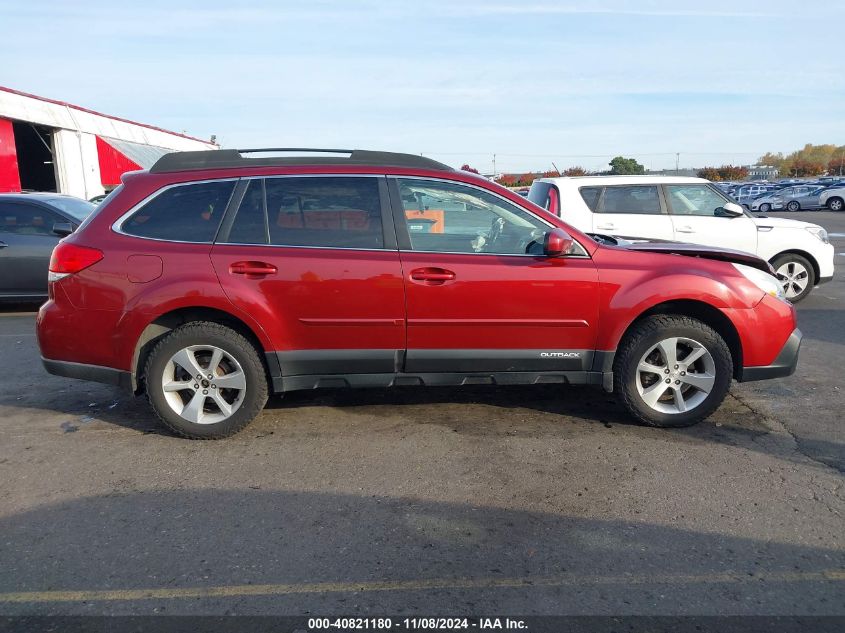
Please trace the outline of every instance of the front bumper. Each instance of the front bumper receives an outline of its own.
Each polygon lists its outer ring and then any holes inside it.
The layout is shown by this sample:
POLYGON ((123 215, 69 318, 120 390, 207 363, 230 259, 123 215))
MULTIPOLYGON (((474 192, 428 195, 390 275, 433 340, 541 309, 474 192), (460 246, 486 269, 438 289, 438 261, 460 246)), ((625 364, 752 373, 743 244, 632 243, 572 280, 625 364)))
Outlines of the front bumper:
POLYGON ((743 367, 738 382, 745 382, 769 379, 790 376, 796 371, 801 341, 803 335, 797 327, 791 334, 772 364, 764 366, 743 367))

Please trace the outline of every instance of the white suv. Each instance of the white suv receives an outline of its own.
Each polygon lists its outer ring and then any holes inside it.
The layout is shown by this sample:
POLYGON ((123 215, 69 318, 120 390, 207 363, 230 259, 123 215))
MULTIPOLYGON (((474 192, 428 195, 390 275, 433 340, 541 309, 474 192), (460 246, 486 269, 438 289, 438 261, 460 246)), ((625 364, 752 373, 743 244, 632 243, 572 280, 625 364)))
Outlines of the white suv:
POLYGON ((559 216, 580 230, 591 233, 600 233, 627 239, 660 239, 695 243, 751 252, 769 261, 775 269, 789 299, 794 303, 806 297, 815 285, 830 280, 834 270, 834 249, 824 228, 814 224, 788 219, 751 216, 708 181, 697 178, 644 176, 589 176, 577 177, 544 178, 534 181, 528 195, 529 200, 559 216))

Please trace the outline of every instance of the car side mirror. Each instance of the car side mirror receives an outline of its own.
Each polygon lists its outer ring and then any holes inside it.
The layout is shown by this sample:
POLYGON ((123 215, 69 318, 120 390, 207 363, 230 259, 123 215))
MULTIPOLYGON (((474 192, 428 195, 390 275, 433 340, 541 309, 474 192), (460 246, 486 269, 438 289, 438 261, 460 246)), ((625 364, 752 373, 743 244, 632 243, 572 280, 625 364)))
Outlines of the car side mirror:
POLYGON ((715 215, 723 217, 728 217, 732 218, 736 217, 740 217, 744 215, 744 211, 738 204, 731 202, 727 202, 721 207, 717 209, 715 215))
POLYGON ((68 222, 55 222, 52 228, 52 232, 57 235, 61 237, 65 237, 73 233, 74 229, 73 225, 68 222))
POLYGON ((572 238, 567 232, 560 228, 555 228, 545 234, 543 247, 544 255, 548 257, 557 257, 562 255, 568 251, 571 247, 573 242, 572 238))

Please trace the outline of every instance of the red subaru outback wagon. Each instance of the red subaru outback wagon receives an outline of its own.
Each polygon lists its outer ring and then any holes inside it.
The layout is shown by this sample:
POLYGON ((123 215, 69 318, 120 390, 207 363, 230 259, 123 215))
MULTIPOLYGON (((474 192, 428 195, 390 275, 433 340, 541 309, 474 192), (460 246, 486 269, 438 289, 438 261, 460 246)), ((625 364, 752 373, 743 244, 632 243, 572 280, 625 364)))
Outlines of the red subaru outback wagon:
POLYGON ((689 425, 706 417, 721 404, 734 378, 743 381, 786 376, 794 372, 801 338, 792 309, 767 263, 751 255, 677 243, 624 243, 605 236, 583 234, 518 195, 483 178, 418 156, 370 151, 322 150, 323 154, 261 155, 259 149, 166 154, 147 172, 126 173, 121 184, 76 231, 56 246, 49 269, 49 300, 40 310, 36 326, 44 365, 49 373, 118 385, 146 397, 165 425, 190 438, 221 438, 240 430, 260 412, 270 394, 321 387, 556 383, 603 385, 642 423, 668 427, 689 425))

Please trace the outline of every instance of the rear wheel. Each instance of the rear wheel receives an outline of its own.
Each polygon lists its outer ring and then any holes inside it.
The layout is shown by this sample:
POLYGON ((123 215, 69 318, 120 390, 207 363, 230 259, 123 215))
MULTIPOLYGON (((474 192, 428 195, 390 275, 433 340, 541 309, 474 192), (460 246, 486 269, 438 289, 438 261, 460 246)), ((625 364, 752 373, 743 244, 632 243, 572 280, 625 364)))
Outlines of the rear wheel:
POLYGON ((813 267, 807 259, 794 253, 787 253, 774 259, 772 264, 777 276, 783 287, 786 298, 792 303, 796 303, 804 299, 812 290, 815 284, 815 275, 813 267))
POLYGON ((622 341, 614 362, 614 388, 620 401, 634 417, 647 425, 661 427, 681 427, 693 425, 707 417, 721 405, 728 391, 732 380, 733 366, 729 348, 719 334, 701 321, 680 315, 655 315, 644 320, 632 328, 622 341))
POLYGON ((268 388, 265 370, 255 347, 240 334, 220 324, 209 322, 194 322, 176 328, 162 339, 154 348, 147 361, 145 371, 146 388, 149 400, 157 415, 168 428, 183 436, 194 439, 218 439, 232 435, 247 425, 262 409, 268 397, 268 388))
POLYGON ((832 197, 827 202, 827 206, 830 210, 835 211, 842 211, 845 204, 842 198, 836 197, 832 197))
POLYGON ((800 210, 800 205, 796 200, 795 202, 794 200, 789 202, 786 206, 786 210, 793 212, 800 210))

